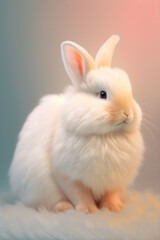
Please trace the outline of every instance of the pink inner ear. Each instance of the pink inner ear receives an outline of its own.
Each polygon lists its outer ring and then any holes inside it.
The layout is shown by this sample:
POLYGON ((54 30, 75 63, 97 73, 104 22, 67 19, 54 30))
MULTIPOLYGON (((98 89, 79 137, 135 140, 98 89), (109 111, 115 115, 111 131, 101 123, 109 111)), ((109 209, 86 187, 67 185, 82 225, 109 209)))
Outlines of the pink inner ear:
POLYGON ((67 56, 72 67, 77 69, 79 72, 81 76, 82 74, 82 58, 78 51, 71 46, 67 46, 67 56))

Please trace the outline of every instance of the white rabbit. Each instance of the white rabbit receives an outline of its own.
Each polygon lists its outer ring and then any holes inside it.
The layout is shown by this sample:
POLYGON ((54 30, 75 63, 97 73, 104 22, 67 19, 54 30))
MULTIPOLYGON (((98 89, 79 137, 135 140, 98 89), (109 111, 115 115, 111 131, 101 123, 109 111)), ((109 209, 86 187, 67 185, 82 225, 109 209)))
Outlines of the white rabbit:
POLYGON ((86 50, 77 44, 70 41, 63 42, 61 47, 63 60, 65 68, 73 84, 61 95, 50 95, 43 97, 39 104, 28 117, 19 135, 19 139, 9 173, 11 187, 13 191, 19 198, 22 201, 28 205, 37 208, 42 206, 55 211, 61 211, 75 207, 76 211, 89 212, 95 212, 98 207, 108 207, 110 210, 117 211, 124 206, 123 194, 128 186, 133 182, 143 158, 144 146, 140 130, 142 115, 141 109, 134 99, 129 79, 126 73, 119 69, 110 67, 111 61, 115 46, 119 40, 118 36, 114 35, 107 40, 97 53, 95 60, 90 56, 86 50))

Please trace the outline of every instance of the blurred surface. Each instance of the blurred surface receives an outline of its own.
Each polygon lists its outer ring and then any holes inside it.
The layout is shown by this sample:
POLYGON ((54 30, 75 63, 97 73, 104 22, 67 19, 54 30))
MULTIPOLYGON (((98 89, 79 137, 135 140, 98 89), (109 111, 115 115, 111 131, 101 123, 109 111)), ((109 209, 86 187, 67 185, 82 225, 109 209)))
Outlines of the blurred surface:
POLYGON ((13 200, 9 194, 5 193, 0 196, 0 239, 11 240, 20 240, 24 239, 28 240, 49 240, 53 239, 60 240, 64 239, 67 240, 98 240, 106 240, 106 235, 108 240, 117 240, 121 239, 138 240, 160 240, 160 231, 159 227, 160 223, 160 195, 156 195, 151 192, 145 192, 141 193, 134 191, 129 194, 129 200, 124 209, 118 213, 114 213, 106 209, 100 210, 93 214, 88 214, 78 213, 74 210, 70 210, 63 213, 57 213, 50 212, 45 209, 41 208, 37 211, 24 205, 23 203, 19 202, 12 204, 13 200))
POLYGON ((60 93, 69 82, 62 63, 60 53, 60 43, 65 40, 71 40, 76 42, 84 47, 94 56, 101 45, 109 37, 113 34, 119 34, 121 39, 114 56, 112 66, 122 68, 129 74, 132 84, 135 98, 140 104, 144 111, 144 118, 142 130, 146 145, 146 149, 145 160, 139 175, 135 183, 136 188, 141 189, 151 189, 158 193, 160 186, 160 131, 159 127, 160 119, 160 49, 160 1, 156 0, 143 0, 139 1, 117 0, 108 1, 104 0, 45 0, 29 0, 25 1, 17 0, 0 0, 0 112, 0 185, 2 189, 8 187, 8 179, 7 174, 9 166, 11 162, 17 139, 17 136, 27 116, 42 96, 48 93, 60 93))

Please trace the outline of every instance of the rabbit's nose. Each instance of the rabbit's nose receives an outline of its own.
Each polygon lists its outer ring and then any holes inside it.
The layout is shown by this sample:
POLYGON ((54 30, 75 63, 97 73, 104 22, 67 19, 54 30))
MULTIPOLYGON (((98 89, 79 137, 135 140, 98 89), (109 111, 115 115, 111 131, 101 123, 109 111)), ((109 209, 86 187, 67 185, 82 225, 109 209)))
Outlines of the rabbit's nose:
POLYGON ((128 114, 124 112, 123 112, 125 116, 126 114, 127 117, 130 115, 128 114))

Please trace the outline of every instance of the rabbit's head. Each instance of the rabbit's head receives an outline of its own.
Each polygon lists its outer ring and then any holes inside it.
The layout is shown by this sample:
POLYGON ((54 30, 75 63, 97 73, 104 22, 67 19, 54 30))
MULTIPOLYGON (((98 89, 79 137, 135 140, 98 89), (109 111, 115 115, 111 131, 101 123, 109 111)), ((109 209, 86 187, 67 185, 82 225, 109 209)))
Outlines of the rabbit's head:
POLYGON ((66 127, 69 131, 73 131, 80 134, 103 134, 124 131, 133 131, 139 128, 142 116, 141 109, 134 99, 132 94, 132 90, 128 76, 123 70, 116 68, 111 68, 110 65, 115 47, 119 40, 119 36, 113 35, 105 42, 99 50, 94 61, 93 59, 86 50, 74 42, 68 41, 63 42, 61 46, 62 57, 65 68, 73 84, 74 91, 68 92, 65 99, 63 113, 63 117, 66 127))

